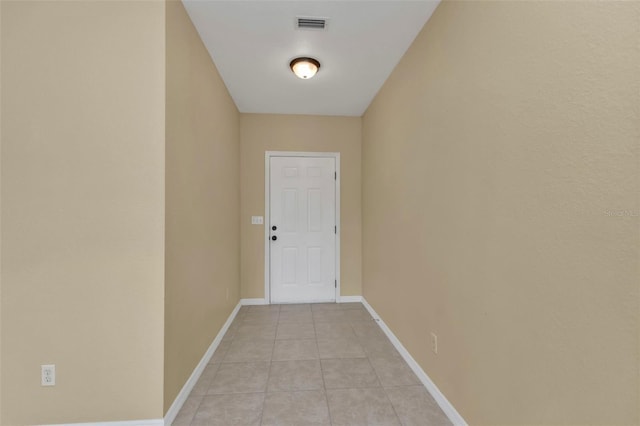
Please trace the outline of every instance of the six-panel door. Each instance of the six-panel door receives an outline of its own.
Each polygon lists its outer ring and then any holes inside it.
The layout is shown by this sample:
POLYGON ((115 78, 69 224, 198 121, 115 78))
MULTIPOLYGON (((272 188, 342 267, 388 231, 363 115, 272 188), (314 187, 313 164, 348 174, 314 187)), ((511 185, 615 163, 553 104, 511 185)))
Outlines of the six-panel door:
POLYGON ((270 273, 271 303, 279 303, 335 301, 335 225, 335 175, 336 167, 334 158, 313 157, 270 157, 270 223, 266 224, 270 230, 270 273))

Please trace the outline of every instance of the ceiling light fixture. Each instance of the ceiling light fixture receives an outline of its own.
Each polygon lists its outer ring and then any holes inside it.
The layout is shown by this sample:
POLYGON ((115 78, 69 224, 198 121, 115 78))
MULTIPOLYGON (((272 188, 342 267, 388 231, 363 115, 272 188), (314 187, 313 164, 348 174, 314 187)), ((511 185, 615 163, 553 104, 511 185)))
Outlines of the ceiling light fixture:
POLYGON ((320 67, 319 61, 315 59, 307 57, 299 57, 294 59, 290 63, 290 67, 294 74, 298 77, 302 79, 307 79, 312 78, 316 74, 320 67))

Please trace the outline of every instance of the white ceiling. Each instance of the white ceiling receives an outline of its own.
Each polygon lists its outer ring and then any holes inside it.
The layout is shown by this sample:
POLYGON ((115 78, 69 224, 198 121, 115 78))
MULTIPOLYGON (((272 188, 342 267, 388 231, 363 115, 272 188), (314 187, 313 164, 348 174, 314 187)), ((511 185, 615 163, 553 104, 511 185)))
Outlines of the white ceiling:
POLYGON ((263 0, 253 1, 183 0, 186 9, 214 61, 240 112, 254 113, 304 114, 359 116, 363 114, 373 98, 437 6, 439 0, 379 0, 285 1, 263 0), (298 56, 311 56, 321 61, 321 69, 313 79, 303 80, 296 77, 289 69, 289 61, 298 56), (296 17, 320 17, 329 19, 326 30, 296 30, 296 17))

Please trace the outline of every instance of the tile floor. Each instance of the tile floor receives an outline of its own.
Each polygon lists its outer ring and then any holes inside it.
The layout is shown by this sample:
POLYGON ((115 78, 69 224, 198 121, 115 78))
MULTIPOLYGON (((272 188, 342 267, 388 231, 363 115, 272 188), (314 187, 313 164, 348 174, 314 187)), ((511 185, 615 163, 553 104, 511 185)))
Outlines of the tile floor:
POLYGON ((286 425, 291 426, 334 425, 348 426, 369 425, 451 425, 449 421, 360 302, 347 304, 275 305, 242 307, 174 422, 174 426, 286 425))

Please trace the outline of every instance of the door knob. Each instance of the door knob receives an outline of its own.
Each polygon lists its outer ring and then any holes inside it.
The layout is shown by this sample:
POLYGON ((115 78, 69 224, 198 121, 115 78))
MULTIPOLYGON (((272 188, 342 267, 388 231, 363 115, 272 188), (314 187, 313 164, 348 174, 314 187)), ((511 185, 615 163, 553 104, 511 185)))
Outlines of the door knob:
POLYGON ((277 230, 277 226, 273 225, 275 226, 272 226, 272 230, 274 231, 277 230))
POLYGON ((273 236, 270 238, 274 241, 278 240, 277 239, 277 236, 273 236))

